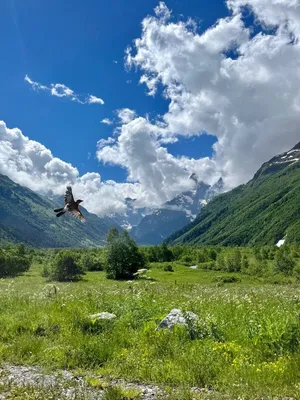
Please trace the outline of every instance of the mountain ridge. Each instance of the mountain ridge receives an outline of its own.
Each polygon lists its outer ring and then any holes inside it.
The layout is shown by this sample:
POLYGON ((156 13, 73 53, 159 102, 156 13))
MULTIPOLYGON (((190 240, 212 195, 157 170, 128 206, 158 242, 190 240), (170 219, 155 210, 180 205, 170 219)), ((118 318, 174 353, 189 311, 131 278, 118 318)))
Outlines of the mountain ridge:
POLYGON ((87 222, 84 224, 68 215, 60 218, 56 217, 52 209, 57 208, 58 204, 44 197, 29 189, 14 182, 7 176, 0 174, 0 240, 3 241, 16 243, 21 242, 36 247, 81 247, 100 246, 105 244, 105 237, 109 229, 113 227, 121 228, 113 221, 108 218, 100 218, 95 215, 90 213, 82 207, 83 212, 87 222))
POLYGON ((199 214, 193 222, 171 235, 166 241, 171 244, 179 244, 236 245, 273 245, 286 236, 287 242, 300 241, 300 213, 299 209, 300 199, 300 143, 287 152, 279 154, 263 164, 249 182, 214 198, 199 214))
POLYGON ((147 215, 141 220, 139 224, 131 229, 130 232, 138 244, 147 245, 153 245, 160 244, 171 234, 191 222, 199 212, 215 195, 223 190, 224 186, 222 178, 219 179, 215 184, 211 186, 203 181, 199 181, 196 174, 194 173, 188 178, 194 181, 194 188, 183 192, 179 194, 169 201, 165 202, 160 208, 154 209, 152 213, 147 215))

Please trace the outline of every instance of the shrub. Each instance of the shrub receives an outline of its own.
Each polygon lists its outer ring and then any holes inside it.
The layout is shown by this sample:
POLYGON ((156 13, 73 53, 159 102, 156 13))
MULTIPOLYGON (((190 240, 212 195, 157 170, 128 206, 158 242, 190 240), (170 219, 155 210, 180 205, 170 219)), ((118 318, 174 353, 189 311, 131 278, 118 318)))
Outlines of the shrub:
POLYGON ((295 265, 293 272, 294 275, 297 281, 300 281, 300 264, 296 264, 298 265, 295 265))
POLYGON ((44 265, 41 273, 42 277, 47 278, 49 278, 51 274, 51 272, 48 266, 49 265, 44 265))
POLYGON ((102 260, 95 255, 87 252, 81 256, 80 264, 84 270, 91 271, 101 271, 105 268, 104 267, 102 260))
POLYGON ((210 260, 215 261, 216 261, 217 257, 217 253, 214 249, 210 249, 209 252, 209 256, 210 260))
POLYGON ((181 257, 181 261, 186 264, 189 264, 193 262, 193 257, 190 255, 185 255, 181 257))
POLYGON ((25 255, 25 251, 22 245, 18 249, 0 249, 0 277, 5 277, 9 276, 13 277, 23 273, 27 271, 30 267, 31 263, 30 258, 25 255))
POLYGON ((169 272, 174 272, 174 270, 172 266, 173 265, 167 264, 169 265, 165 265, 163 268, 164 271, 169 272))
POLYGON ((120 235, 117 235, 109 241, 107 252, 106 267, 107 277, 111 279, 132 279, 135 273, 140 269, 144 268, 146 264, 145 259, 143 255, 139 250, 135 242, 129 235, 127 231, 123 231, 120 235))
POLYGON ((80 280, 85 273, 82 267, 79 263, 76 256, 69 250, 62 250, 56 255, 52 265, 51 278, 52 280, 61 281, 61 282, 66 281, 76 281, 80 280))
POLYGON ((249 261, 247 256, 245 255, 243 255, 241 262, 241 269, 243 272, 247 272, 247 271, 249 267, 249 261))
POLYGON ((218 277, 214 278, 214 282, 223 283, 235 283, 240 282, 240 278, 239 278, 236 276, 216 276, 218 277))
POLYGON ((241 269, 242 262, 240 250, 239 249, 235 249, 233 253, 227 256, 226 263, 227 271, 230 272, 239 272, 241 269))
POLYGON ((172 251, 170 250, 165 242, 163 242, 160 249, 161 255, 161 259, 160 261, 164 262, 168 262, 173 260, 174 258, 172 251))
POLYGON ((172 250, 170 250, 170 249, 165 242, 160 246, 154 246, 144 249, 143 253, 147 258, 149 262, 169 262, 174 260, 174 256, 172 250))
POLYGON ((207 259, 204 253, 203 252, 199 252, 198 255, 198 263, 203 263, 207 262, 207 259))
POLYGON ((278 251, 275 257, 274 264, 274 272, 277 273, 282 273, 286 275, 290 275, 291 274, 293 270, 295 265, 295 261, 291 258, 291 256, 284 251, 278 251))
POLYGON ((215 268, 217 270, 226 270, 226 264, 224 256, 222 253, 219 253, 217 256, 217 258, 215 268))
POLYGON ((260 260, 262 261, 257 261, 253 264, 250 264, 246 272, 250 275, 260 277, 264 275, 268 272, 268 264, 266 260, 260 260))

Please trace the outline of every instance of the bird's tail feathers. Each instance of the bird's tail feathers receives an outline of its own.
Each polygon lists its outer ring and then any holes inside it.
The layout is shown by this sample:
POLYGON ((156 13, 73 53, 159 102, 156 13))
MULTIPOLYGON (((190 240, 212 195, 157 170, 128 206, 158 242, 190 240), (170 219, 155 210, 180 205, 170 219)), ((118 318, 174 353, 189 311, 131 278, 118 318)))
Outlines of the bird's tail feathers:
POLYGON ((60 213, 56 214, 56 217, 58 217, 62 216, 65 212, 66 211, 61 211, 63 212, 58 212, 60 213))
POLYGON ((60 209, 55 209, 54 212, 59 212, 63 210, 65 208, 58 208, 60 209))

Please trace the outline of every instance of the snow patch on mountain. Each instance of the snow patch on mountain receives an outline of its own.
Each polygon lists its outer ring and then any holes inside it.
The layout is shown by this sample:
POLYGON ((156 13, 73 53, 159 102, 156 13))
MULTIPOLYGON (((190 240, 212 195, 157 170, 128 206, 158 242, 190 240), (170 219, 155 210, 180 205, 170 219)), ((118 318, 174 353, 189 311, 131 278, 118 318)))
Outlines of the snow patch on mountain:
POLYGON ((138 225, 133 227, 131 231, 132 235, 139 244, 159 244, 165 239, 173 233, 194 220, 202 209, 215 196, 224 191, 224 184, 221 177, 215 184, 211 186, 203 181, 199 181, 195 173, 190 176, 190 178, 193 182, 193 188, 177 195, 171 200, 166 202, 159 208, 153 210, 152 213, 145 216, 138 225))

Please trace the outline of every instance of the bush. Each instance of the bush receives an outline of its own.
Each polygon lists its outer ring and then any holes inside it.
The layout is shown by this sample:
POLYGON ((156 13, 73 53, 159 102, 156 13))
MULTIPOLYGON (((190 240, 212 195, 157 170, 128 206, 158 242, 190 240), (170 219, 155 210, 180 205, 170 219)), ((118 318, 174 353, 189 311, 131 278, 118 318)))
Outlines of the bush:
POLYGON ((53 280, 64 282, 65 281, 76 281, 80 280, 85 273, 81 265, 79 264, 78 259, 70 250, 63 250, 56 255, 52 265, 52 269, 50 277, 53 280))
POLYGON ((13 277, 23 273, 29 270, 31 263, 30 257, 27 257, 23 246, 19 246, 18 248, 14 249, 0 249, 0 277, 9 277, 7 276, 13 277))
POLYGON ((233 253, 227 256, 226 263, 227 271, 230 272, 239 272, 241 269, 242 261, 241 254, 239 250, 240 249, 235 249, 233 253))
POLYGON ((107 277, 111 279, 132 279, 135 273, 140 269, 144 268, 146 264, 145 259, 143 255, 139 250, 135 242, 129 235, 127 231, 123 231, 120 235, 116 235, 108 241, 109 245, 108 244, 106 266, 107 277))
POLYGON ((249 265, 247 271, 245 271, 247 274, 259 277, 266 275, 268 272, 268 264, 266 260, 263 260, 259 261, 255 261, 255 263, 249 265))
POLYGON ((172 251, 170 250, 165 242, 162 243, 160 251, 161 253, 161 261, 164 262, 168 262, 173 260, 174 258, 172 251))
POLYGON ((293 260, 289 254, 284 251, 278 251, 278 252, 275 257, 274 264, 274 272, 277 273, 282 273, 286 275, 288 275, 292 274, 295 265, 295 261, 293 260))
POLYGON ((218 276, 212 281, 220 283, 235 283, 240 282, 240 278, 239 278, 236 276, 218 276))
POLYGON ((193 263, 193 257, 190 255, 185 255, 181 257, 181 262, 182 262, 187 265, 193 263))
POLYGON ((216 265, 215 264, 215 269, 220 271, 225 270, 226 270, 226 262, 223 254, 221 253, 220 252, 217 256, 216 265))
POLYGON ((241 271, 245 273, 245 271, 246 273, 249 267, 249 261, 247 256, 245 255, 243 255, 241 262, 241 271))
POLYGON ((208 260, 205 254, 203 253, 205 252, 199 252, 198 255, 198 263, 204 263, 208 261, 208 260))
POLYGON ((165 265, 163 268, 164 271, 167 272, 174 272, 174 270, 172 266, 173 265, 167 264, 169 265, 165 265))
POLYGON ((169 262, 174 260, 174 256, 173 252, 170 249, 165 242, 160 246, 156 246, 148 247, 143 249, 143 254, 148 258, 146 259, 150 262, 169 262))
POLYGON ((99 259, 96 255, 85 252, 81 257, 80 264, 84 270, 91 271, 101 271, 104 269, 104 265, 100 258, 99 259))

